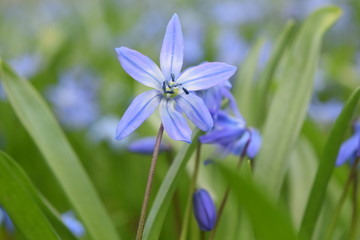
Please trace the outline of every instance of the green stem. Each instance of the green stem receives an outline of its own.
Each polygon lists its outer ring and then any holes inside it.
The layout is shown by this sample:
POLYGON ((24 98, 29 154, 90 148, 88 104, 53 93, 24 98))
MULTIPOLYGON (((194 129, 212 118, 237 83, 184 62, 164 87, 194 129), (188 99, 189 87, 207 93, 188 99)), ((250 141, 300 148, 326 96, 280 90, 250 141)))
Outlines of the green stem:
MULTIPOLYGON (((181 207, 179 193, 178 189, 176 189, 174 193, 173 200, 173 207, 175 218, 175 230, 178 237, 180 236, 181 232, 181 207)), ((167 152, 166 156, 169 164, 171 166, 173 159, 173 151, 172 149, 168 151, 167 152)))
POLYGON ((350 235, 350 240, 355 240, 356 238, 358 217, 357 214, 357 209, 358 189, 358 174, 356 170, 355 172, 353 182, 352 202, 353 206, 352 211, 352 221, 350 235))
POLYGON ((195 164, 194 170, 191 182, 191 186, 190 186, 187 200, 185 214, 182 229, 181 234, 179 239, 181 240, 185 240, 187 239, 187 235, 189 223, 189 221, 191 213, 191 209, 192 203, 191 205, 192 200, 192 196, 195 189, 198 175, 200 159, 201 147, 201 143, 199 142, 197 147, 197 151, 196 155, 195 164))
POLYGON ((338 217, 339 217, 342 207, 346 199, 346 197, 350 187, 355 175, 356 175, 356 172, 359 161, 360 158, 357 158, 351 169, 350 173, 345 184, 344 189, 340 198, 338 202, 337 206, 335 210, 335 213, 330 224, 330 226, 325 239, 330 240, 332 239, 333 233, 334 233, 338 217))
POLYGON ((136 240, 141 240, 142 238, 145 223, 150 196, 154 175, 156 169, 156 165, 159 153, 160 147, 161 142, 164 129, 163 125, 161 124, 160 124, 153 153, 152 159, 147 182, 144 198, 142 206, 141 213, 138 225, 138 227, 136 236, 136 240))

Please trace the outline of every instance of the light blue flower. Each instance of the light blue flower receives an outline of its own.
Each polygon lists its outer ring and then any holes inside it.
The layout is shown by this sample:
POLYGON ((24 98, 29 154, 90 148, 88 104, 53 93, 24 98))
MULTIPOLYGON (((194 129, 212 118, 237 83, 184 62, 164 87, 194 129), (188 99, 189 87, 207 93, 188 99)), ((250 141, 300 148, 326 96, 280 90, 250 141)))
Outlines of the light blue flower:
POLYGON ((119 140, 123 139, 139 127, 155 110, 159 106, 160 117, 166 131, 172 139, 191 142, 191 130, 182 114, 183 113, 199 128, 204 131, 209 131, 213 126, 213 120, 202 99, 193 92, 196 91, 207 89, 222 83, 230 78, 236 72, 236 67, 224 63, 216 62, 207 62, 194 67, 189 68, 180 74, 183 63, 183 37, 180 23, 177 15, 175 14, 168 24, 163 43, 160 56, 160 61, 161 71, 158 67, 151 59, 136 51, 125 47, 116 48, 117 55, 122 66, 129 75, 139 82, 154 89, 145 92, 136 97, 124 114, 117 127, 115 139, 119 140))
POLYGON ((204 231, 210 231, 214 228, 216 221, 216 208, 214 203, 209 193, 204 189, 198 189, 193 195, 193 211, 198 224, 200 229, 204 231))
POLYGON ((360 121, 356 121, 354 125, 354 134, 342 144, 336 160, 336 166, 340 166, 344 164, 345 162, 349 162, 350 164, 354 163, 354 162, 356 158, 360 157, 360 121))
MULTIPOLYGON (((156 137, 146 137, 134 141, 129 144, 128 149, 131 152, 133 152, 141 154, 151 154, 153 153, 156 142, 156 137)), ((165 143, 162 141, 160 145, 160 152, 168 151, 171 150, 171 146, 170 145, 165 143)))
POLYGON ((78 130, 87 127, 97 119, 99 114, 99 106, 97 98, 97 90, 98 86, 96 78, 94 78, 94 74, 83 68, 75 68, 63 73, 60 77, 58 84, 50 86, 47 90, 46 94, 51 103, 53 104, 55 112, 62 124, 69 129, 74 130, 78 130))
POLYGON ((66 227, 77 237, 82 237, 85 233, 85 229, 81 222, 78 220, 76 218, 73 212, 71 211, 70 211, 63 213, 61 216, 61 218, 66 227))

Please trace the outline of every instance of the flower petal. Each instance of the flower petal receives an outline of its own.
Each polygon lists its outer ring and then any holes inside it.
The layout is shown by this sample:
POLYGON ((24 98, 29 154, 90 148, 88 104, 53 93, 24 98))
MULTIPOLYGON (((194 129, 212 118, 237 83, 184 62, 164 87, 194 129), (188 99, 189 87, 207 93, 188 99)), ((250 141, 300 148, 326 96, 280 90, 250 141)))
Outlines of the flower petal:
MULTIPOLYGON (((153 153, 156 142, 156 137, 146 137, 134 141, 128 146, 128 150, 131 152, 142 154, 149 154, 149 155, 153 153)), ((162 141, 160 144, 160 152, 169 151, 171 148, 171 146, 167 144, 162 141)))
POLYGON ((260 134, 258 130, 253 128, 250 128, 251 135, 251 139, 249 144, 247 148, 247 156, 251 159, 255 158, 255 157, 259 151, 261 147, 262 141, 261 135, 260 134))
POLYGON ((132 77, 139 82, 147 86, 155 88, 161 89, 162 83, 164 81, 164 77, 162 73, 158 67, 151 59, 137 51, 125 47, 115 48, 120 62, 124 70, 132 77))
POLYGON ((161 102, 160 103, 160 107, 159 109, 162 122, 166 131, 172 139, 177 140, 184 141, 190 143, 191 141, 191 130, 188 125, 185 118, 178 112, 175 110, 174 105, 175 101, 173 99, 169 99, 163 98, 161 102))
POLYGON ((359 146, 359 140, 360 134, 358 133, 351 137, 342 144, 336 160, 336 165, 339 166, 345 163, 346 161, 351 159, 354 154, 356 154, 356 152, 359 146))
POLYGON ((190 93, 188 94, 182 94, 178 95, 175 99, 176 103, 191 121, 199 128, 204 131, 210 131, 213 126, 213 120, 210 114, 210 113, 202 99, 194 94, 190 93))
POLYGON ((214 143, 222 145, 226 145, 229 144, 237 139, 245 132, 245 128, 241 129, 242 128, 221 128, 223 129, 213 130, 205 135, 201 136, 200 136, 199 140, 203 143, 214 143))
POLYGON ((214 203, 209 193, 204 189, 198 189, 193 195, 193 208, 194 214, 200 229, 204 231, 210 231, 214 228, 216 221, 216 208, 214 203))
POLYGON ((143 93, 137 96, 132 102, 124 114, 119 123, 116 130, 116 140, 121 140, 127 136, 135 130, 152 114, 159 104, 162 98, 161 92, 157 90, 151 90, 143 93))
POLYGON ((195 67, 190 68, 183 72, 179 78, 177 79, 177 83, 181 83, 188 91, 195 91, 210 88, 224 82, 230 78, 235 72, 237 68, 233 66, 224 63, 218 62, 208 62, 199 65, 195 67))
POLYGON ((179 75, 182 67, 183 61, 183 37, 180 22, 177 15, 175 13, 172 18, 168 24, 167 27, 162 46, 160 57, 160 61, 161 69, 166 79, 169 80, 171 79, 171 74, 173 74, 176 79, 179 75))

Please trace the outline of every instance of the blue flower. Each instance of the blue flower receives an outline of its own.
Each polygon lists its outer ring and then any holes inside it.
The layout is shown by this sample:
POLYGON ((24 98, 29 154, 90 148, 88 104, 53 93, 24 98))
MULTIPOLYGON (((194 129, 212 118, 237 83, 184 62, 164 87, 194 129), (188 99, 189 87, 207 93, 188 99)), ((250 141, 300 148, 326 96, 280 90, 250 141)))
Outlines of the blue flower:
MULTIPOLYGON (((128 147, 128 150, 132 152, 143 154, 151 154, 153 153, 156 141, 156 137, 145 137, 147 138, 142 138, 132 142, 128 147)), ((163 142, 161 142, 160 147, 160 152, 162 152, 171 150, 171 146, 170 145, 163 142)))
POLYGON ((78 130, 87 127, 97 119, 99 114, 99 106, 97 98, 97 93, 98 87, 96 78, 94 78, 94 74, 86 69, 80 68, 75 68, 65 72, 61 75, 57 85, 50 86, 47 90, 46 94, 51 103, 54 105, 55 112, 63 125, 69 129, 74 130, 78 130))
POLYGON ((336 160, 336 166, 340 166, 344 164, 345 162, 349 161, 350 164, 354 163, 354 162, 356 158, 360 157, 360 123, 358 120, 354 125, 354 134, 342 144, 336 160))
POLYGON ((159 106, 160 115, 162 122, 166 131, 172 139, 191 142, 191 130, 182 114, 183 113, 199 128, 204 131, 209 131, 213 126, 213 120, 202 99, 193 92, 196 91, 207 89, 222 83, 230 78, 236 72, 236 67, 224 63, 216 62, 210 62, 204 63, 186 70, 180 74, 183 63, 183 37, 180 23, 177 15, 175 14, 168 24, 163 43, 160 56, 160 61, 161 71, 158 67, 151 59, 136 51, 125 47, 116 48, 117 55, 122 66, 129 75, 139 82, 154 89, 145 92, 136 97, 124 114, 117 127, 115 139, 119 140, 123 139, 139 127, 155 110, 159 106))
POLYGON ((81 222, 77 220, 73 212, 71 211, 70 211, 63 213, 61 216, 63 222, 68 229, 77 237, 82 237, 85 233, 85 229, 81 222))
POLYGON ((245 154, 251 159, 255 158, 260 149, 262 140, 260 133, 254 128, 248 128, 245 121, 237 109, 236 104, 234 99, 230 97, 230 106, 236 116, 231 116, 228 112, 221 110, 219 111, 217 119, 216 118, 214 129, 206 134, 200 137, 200 141, 203 143, 217 144, 216 145, 220 146, 221 150, 224 155, 231 153, 235 155, 243 155, 245 154))
POLYGON ((216 221, 216 208, 214 203, 211 197, 208 192, 204 189, 198 189, 193 195, 193 208, 194 214, 200 229, 204 231, 210 231, 214 228, 216 221))
POLYGON ((0 227, 3 223, 7 232, 11 233, 15 231, 15 227, 11 219, 10 218, 10 217, 4 209, 0 206, 0 227))

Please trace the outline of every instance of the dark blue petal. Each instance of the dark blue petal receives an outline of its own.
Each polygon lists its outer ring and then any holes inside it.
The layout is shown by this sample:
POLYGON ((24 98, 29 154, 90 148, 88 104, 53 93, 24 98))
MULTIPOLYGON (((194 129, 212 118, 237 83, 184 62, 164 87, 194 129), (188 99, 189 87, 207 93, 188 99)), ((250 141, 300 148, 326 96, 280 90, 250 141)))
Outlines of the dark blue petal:
POLYGON ((183 37, 180 22, 177 15, 175 13, 172 18, 168 24, 164 38, 160 56, 160 61, 161 69, 166 79, 169 80, 172 78, 171 74, 173 74, 176 79, 179 75, 182 67, 183 61, 183 37))
POLYGON ((213 120, 205 104, 202 99, 194 94, 190 93, 188 94, 184 94, 178 95, 175 99, 176 103, 191 121, 199 128, 204 131, 210 131, 213 126, 213 120))
POLYGON ((245 129, 246 128, 242 129, 241 128, 237 129, 231 128, 224 128, 220 129, 214 130, 202 136, 200 136, 199 140, 203 143, 207 143, 226 144, 232 142, 237 139, 244 133, 245 129))
POLYGON ((178 112, 176 111, 174 106, 175 102, 174 99, 170 99, 164 98, 161 101, 159 111, 160 109, 160 114, 162 122, 166 131, 172 139, 177 140, 184 141, 190 143, 191 141, 191 130, 188 125, 185 118, 178 112))
POLYGON ((224 82, 230 78, 235 72, 237 68, 233 66, 224 63, 216 62, 208 62, 199 65, 195 67, 190 68, 183 72, 177 80, 178 83, 182 84, 183 87, 190 91, 195 91, 207 89, 215 86, 224 82))
POLYGON ((246 130, 241 137, 234 145, 233 149, 232 150, 233 154, 238 155, 242 155, 244 152, 245 148, 249 143, 251 136, 251 132, 250 134, 249 130, 246 130))
POLYGON ((351 137, 342 144, 336 160, 336 165, 339 166, 343 164, 347 161, 351 159, 352 157, 356 152, 359 146, 359 141, 360 133, 357 133, 351 137))
POLYGON ((154 90, 150 90, 139 95, 135 98, 124 114, 119 123, 116 130, 116 137, 115 135, 116 140, 120 140, 124 138, 137 129, 154 111, 158 106, 162 98, 161 92, 154 90))
POLYGON ((193 208, 194 214, 200 229, 204 231, 210 231, 214 228, 216 221, 216 210, 215 205, 211 197, 208 192, 204 189, 198 189, 193 195, 193 208))
POLYGON ((124 70, 132 77, 139 82, 147 86, 159 89, 161 89, 162 83, 165 79, 162 73, 158 67, 151 59, 137 51, 125 47, 115 48, 120 62, 124 70))
MULTIPOLYGON (((145 137, 147 138, 142 138, 137 140, 133 142, 128 146, 128 150, 132 152, 143 154, 152 154, 155 146, 156 141, 156 137, 145 137)), ((162 152, 170 150, 172 148, 167 144, 166 144, 163 142, 161 142, 160 147, 160 152, 162 152)))

